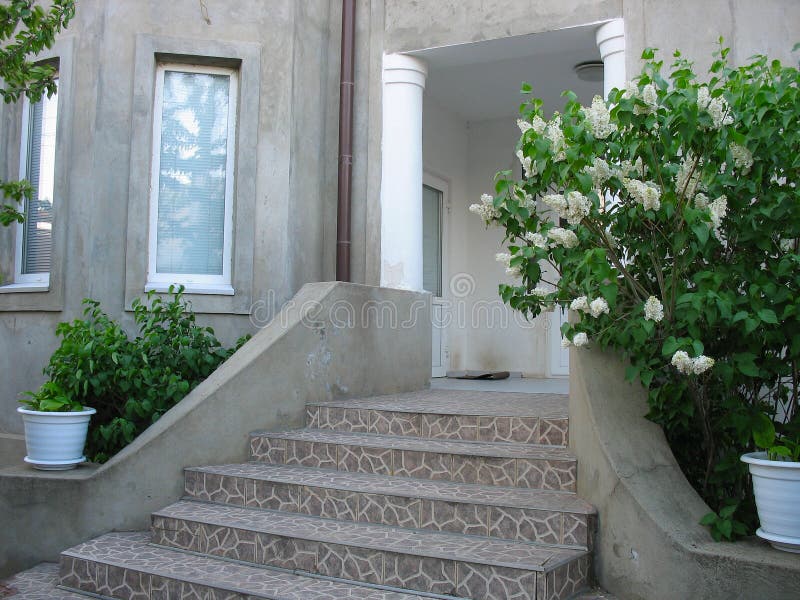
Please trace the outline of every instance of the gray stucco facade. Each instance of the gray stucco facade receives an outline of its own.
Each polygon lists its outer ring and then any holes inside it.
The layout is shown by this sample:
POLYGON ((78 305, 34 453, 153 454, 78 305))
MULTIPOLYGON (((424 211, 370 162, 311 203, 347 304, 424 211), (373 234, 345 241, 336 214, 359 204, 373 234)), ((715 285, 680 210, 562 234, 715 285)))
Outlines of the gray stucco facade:
MULTIPOLYGON (((161 60, 232 65, 240 74, 234 198, 233 296, 190 295, 194 308, 227 344, 255 328, 307 283, 335 279, 339 48, 341 3, 334 0, 77 0, 77 15, 48 56, 60 58, 60 84, 52 265, 49 291, 0 293, 0 432, 20 433, 21 424, 14 410, 19 392, 40 384, 42 369, 56 344, 55 324, 79 316, 83 297, 96 298, 111 315, 130 325, 130 301, 143 294, 147 263, 147 220, 155 65, 161 60)), ((791 47, 800 37, 800 4, 793 0, 492 0, 358 0, 357 7, 355 113, 352 225, 352 270, 354 282, 376 285, 380 280, 380 223, 382 54, 498 39, 624 18, 628 74, 635 74, 643 47, 660 47, 667 58, 677 46, 704 69, 720 35, 733 47, 733 61, 740 62, 758 51, 792 62, 791 47)), ((19 169, 20 107, 0 107, 0 178, 14 178, 19 169)), ((0 230, 0 269, 6 282, 13 274, 14 230, 0 230)))

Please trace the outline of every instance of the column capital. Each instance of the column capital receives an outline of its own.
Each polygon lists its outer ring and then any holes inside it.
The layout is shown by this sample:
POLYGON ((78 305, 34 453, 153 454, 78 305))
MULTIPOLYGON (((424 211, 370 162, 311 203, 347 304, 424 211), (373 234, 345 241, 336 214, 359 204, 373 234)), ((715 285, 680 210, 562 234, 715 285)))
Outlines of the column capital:
POLYGON ((623 19, 615 19, 604 24, 599 27, 596 32, 596 43, 600 52, 601 58, 605 63, 608 57, 614 54, 625 52, 625 38, 624 23, 623 19))
POLYGON ((392 53, 394 54, 384 54, 383 61, 383 82, 387 84, 396 83, 405 83, 417 85, 424 89, 428 71, 426 63, 423 60, 416 57, 404 54, 392 53))

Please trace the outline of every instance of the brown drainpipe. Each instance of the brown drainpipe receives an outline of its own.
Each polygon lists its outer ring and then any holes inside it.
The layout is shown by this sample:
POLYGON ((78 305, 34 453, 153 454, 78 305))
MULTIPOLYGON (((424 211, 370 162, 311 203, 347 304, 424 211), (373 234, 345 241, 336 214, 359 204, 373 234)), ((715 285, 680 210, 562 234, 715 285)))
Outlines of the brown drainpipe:
POLYGON ((347 282, 351 281, 350 262, 351 236, 351 216, 352 160, 354 77, 355 27, 355 0, 343 0, 342 15, 339 126, 338 200, 337 213, 336 280, 347 282))

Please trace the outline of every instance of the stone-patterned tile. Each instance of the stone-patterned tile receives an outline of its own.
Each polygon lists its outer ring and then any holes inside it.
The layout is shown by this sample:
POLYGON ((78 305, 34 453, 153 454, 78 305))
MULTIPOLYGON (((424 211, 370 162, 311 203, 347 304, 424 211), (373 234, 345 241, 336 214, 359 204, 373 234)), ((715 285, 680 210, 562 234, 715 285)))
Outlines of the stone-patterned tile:
POLYGON ((207 543, 204 531, 200 524, 183 519, 176 519, 152 516, 151 538, 153 543, 179 549, 202 553, 206 553, 207 543))
POLYGON ((569 428, 568 423, 568 419, 542 419, 540 425, 539 443, 546 445, 555 445, 564 446, 568 445, 568 434, 569 428))
POLYGON ((149 600, 150 592, 150 574, 111 565, 96 564, 96 587, 94 591, 98 594, 112 597, 121 600, 149 600))
POLYGON ((256 536, 256 562, 267 565, 293 570, 301 570, 311 572, 315 572, 317 568, 318 543, 314 541, 297 539, 259 533, 256 536))
POLYGON ((420 413, 390 412, 392 411, 371 411, 369 432, 374 433, 402 436, 409 436, 420 437, 421 431, 420 421, 420 413))
POLYGON ((241 505, 245 505, 245 499, 244 480, 237 477, 230 477, 212 473, 204 473, 204 483, 202 487, 198 489, 196 496, 197 499, 227 504, 241 505))
POLYGON ((94 562, 84 560, 68 556, 61 556, 60 561, 60 583, 61 585, 75 589, 93 591, 96 579, 95 573, 96 567, 94 562))
POLYGON ((247 600, 246 596, 240 593, 213 588, 203 585, 172 579, 155 576, 151 578, 151 587, 150 600, 247 600))
POLYGON ((328 407, 326 410, 326 416, 324 423, 321 419, 321 428, 347 432, 369 432, 369 410, 328 407))
POLYGON ((370 494, 363 494, 360 499, 358 521, 411 528, 420 528, 420 511, 422 503, 422 499, 370 494))
POLYGON ((264 436, 255 436, 250 439, 251 447, 251 456, 254 460, 274 464, 281 464, 285 463, 285 451, 287 443, 286 439, 275 438, 271 438, 264 436))
POLYGON ((204 492, 205 482, 204 474, 205 473, 191 470, 184 470, 184 490, 186 495, 197 497, 204 492))
POLYGON ((292 512, 298 512, 300 493, 300 486, 296 485, 255 479, 245 479, 245 506, 292 512))
POLYGON ((584 515, 563 514, 563 544, 585 546, 589 547, 588 517, 584 515))
POLYGON ((333 444, 329 444, 322 442, 317 442, 294 440, 287 440, 286 455, 286 464, 337 469, 337 446, 333 444))
POLYGON ((513 442, 533 444, 539 443, 539 419, 535 417, 489 417, 483 416, 479 418, 478 440, 489 442, 513 442))
POLYGON ((492 507, 490 512, 489 527, 489 535, 500 538, 522 541, 531 541, 556 544, 561 543, 562 513, 550 511, 500 507, 492 507))
POLYGON ((476 483, 485 485, 510 487, 515 485, 516 479, 516 469, 515 458, 495 458, 475 456, 455 455, 453 459, 453 480, 466 483, 476 483))
POLYGON ((341 520, 356 521, 359 508, 359 496, 358 492, 326 488, 302 487, 299 513, 310 515, 341 520))
POLYGON ((454 503, 437 500, 423 500, 421 515, 421 528, 439 531, 444 531, 483 536, 487 536, 487 523, 489 507, 477 504, 454 503))
POLYGON ((339 447, 339 470, 344 471, 353 472, 370 473, 384 475, 391 475, 393 471, 392 456, 393 452, 392 449, 373 448, 368 447, 343 445, 339 447))
POLYGON ((537 582, 537 599, 550 600, 560 600, 571 597, 576 593, 588 586, 588 558, 584 557, 560 566, 540 576, 537 582))
POLYGON ((459 563, 457 567, 459 580, 456 595, 471 598, 479 598, 483 600, 530 600, 539 599, 536 595, 536 572, 510 568, 489 566, 471 563, 459 563))
POLYGON ((574 461, 543 460, 517 459, 517 486, 531 488, 574 492, 576 484, 576 465, 574 461))
POLYGON ((400 588, 416 590, 439 594, 455 595, 457 584, 455 562, 436 558, 431 558, 389 553, 385 557, 385 567, 384 584, 400 588))
POLYGON ((383 577, 383 553, 375 550, 327 543, 321 543, 319 547, 318 572, 323 575, 379 584, 383 577))
POLYGON ((221 526, 203 525, 203 530, 206 540, 206 554, 248 562, 256 562, 256 534, 252 531, 221 526))
POLYGON ((321 428, 321 421, 320 417, 322 411, 327 410, 323 407, 315 406, 306 406, 306 426, 313 429, 317 429, 321 428))
POLYGON ((393 455, 394 465, 394 475, 421 479, 448 480, 452 479, 452 465, 453 459, 452 455, 436 453, 404 450, 395 450, 393 455))
POLYGON ((421 419, 421 436, 429 438, 450 439, 473 441, 477 441, 478 429, 478 417, 466 415, 452 415, 422 414, 421 419))

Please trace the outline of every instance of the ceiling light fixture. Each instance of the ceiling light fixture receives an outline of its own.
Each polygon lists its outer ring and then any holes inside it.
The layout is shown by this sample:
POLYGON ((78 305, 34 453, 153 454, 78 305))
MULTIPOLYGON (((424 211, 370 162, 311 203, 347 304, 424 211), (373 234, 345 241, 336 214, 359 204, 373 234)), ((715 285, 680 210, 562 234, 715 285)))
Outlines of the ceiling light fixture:
POLYGON ((602 82, 603 78, 604 66, 602 61, 588 61, 577 64, 573 67, 573 70, 579 79, 590 82, 602 82))

